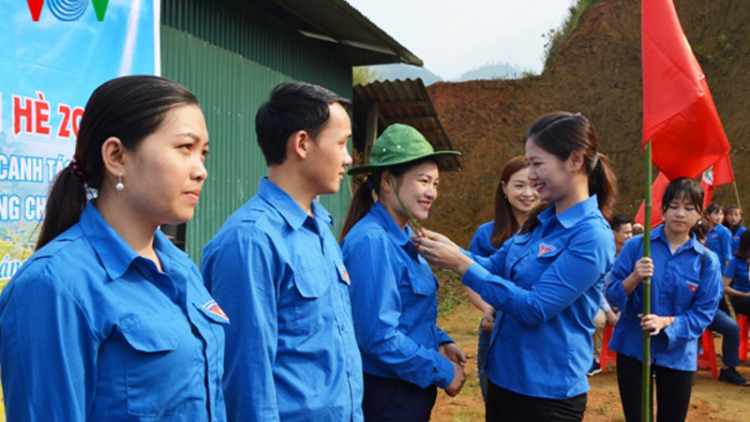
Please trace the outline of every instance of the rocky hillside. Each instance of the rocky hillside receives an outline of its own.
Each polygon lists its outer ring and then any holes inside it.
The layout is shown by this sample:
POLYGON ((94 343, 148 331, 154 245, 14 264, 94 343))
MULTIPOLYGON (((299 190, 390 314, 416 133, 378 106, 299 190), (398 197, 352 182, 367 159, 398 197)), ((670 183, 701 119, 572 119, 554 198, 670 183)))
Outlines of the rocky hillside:
MULTIPOLYGON (((508 159, 523 152, 523 135, 530 124, 540 115, 550 111, 563 110, 583 113, 594 122, 601 142, 601 148, 610 158, 618 175, 620 191, 618 211, 633 216, 643 193, 643 164, 640 142, 642 111, 642 92, 640 46, 640 2, 631 0, 594 0, 581 18, 577 29, 541 75, 513 81, 492 80, 461 83, 436 83, 428 88, 441 121, 455 148, 462 151, 463 172, 443 175, 441 197, 429 226, 446 233, 462 245, 467 245, 475 228, 481 223, 492 218, 492 203, 501 168, 508 159)), ((750 71, 750 0, 675 0, 676 7, 688 39, 705 72, 732 148, 731 156, 742 200, 750 207, 750 71)), ((715 201, 725 205, 735 202, 732 187, 722 187, 716 190, 715 201)))

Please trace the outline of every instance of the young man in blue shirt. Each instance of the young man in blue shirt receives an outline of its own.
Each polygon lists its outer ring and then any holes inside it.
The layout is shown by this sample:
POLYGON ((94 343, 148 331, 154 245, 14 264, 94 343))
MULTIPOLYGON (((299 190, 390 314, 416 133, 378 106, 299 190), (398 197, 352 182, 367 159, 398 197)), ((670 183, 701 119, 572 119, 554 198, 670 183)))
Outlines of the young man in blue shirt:
POLYGON ((216 236, 204 249, 202 269, 206 284, 232 321, 226 329, 227 340, 224 385, 229 421, 362 421, 362 365, 354 334, 349 295, 349 279, 338 244, 330 229, 332 218, 315 197, 337 192, 351 159, 347 147, 352 125, 347 113, 348 101, 321 87, 303 83, 278 85, 256 114, 256 130, 259 143, 269 166, 268 176, 261 179, 257 194, 230 217, 216 236))

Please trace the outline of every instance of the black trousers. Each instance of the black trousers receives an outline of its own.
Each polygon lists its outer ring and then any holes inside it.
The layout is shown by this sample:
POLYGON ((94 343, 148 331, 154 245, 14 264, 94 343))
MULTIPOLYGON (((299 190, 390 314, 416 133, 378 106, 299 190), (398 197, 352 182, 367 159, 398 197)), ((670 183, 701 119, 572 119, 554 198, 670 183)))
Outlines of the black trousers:
POLYGON ((437 387, 431 386, 423 389, 414 384, 401 380, 384 378, 364 373, 364 388, 363 411, 365 422, 426 422, 430 420, 431 412, 437 398, 437 387))
POLYGON ((486 422, 582 422, 586 409, 587 397, 585 393, 568 399, 560 400, 538 398, 515 393, 500 387, 489 381, 487 390, 486 407, 486 422))
POLYGON ((736 312, 736 313, 746 315, 750 315, 750 298, 744 297, 732 297, 731 300, 732 305, 736 312))
MULTIPOLYGON (((693 380, 695 372, 691 371, 680 371, 659 366, 652 365, 652 377, 651 382, 656 379, 656 397, 658 404, 657 422, 684 422, 687 416, 690 400, 693 380)), ((627 422, 641 422, 641 369, 643 364, 638 360, 618 353, 617 358, 617 369, 618 385, 624 413, 627 422)), ((652 397, 651 404, 651 413, 653 416, 653 406, 654 402, 652 397)))

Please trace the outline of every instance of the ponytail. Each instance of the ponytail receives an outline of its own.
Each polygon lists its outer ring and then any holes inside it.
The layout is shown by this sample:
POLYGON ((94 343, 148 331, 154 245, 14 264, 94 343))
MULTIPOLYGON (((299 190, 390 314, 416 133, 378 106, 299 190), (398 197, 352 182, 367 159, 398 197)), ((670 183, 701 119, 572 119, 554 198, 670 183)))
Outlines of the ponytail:
POLYGON ((378 173, 371 175, 359 185, 355 193, 343 224, 340 236, 340 242, 342 242, 353 226, 367 214, 373 206, 375 201, 373 197, 373 193, 377 193, 379 189, 380 180, 382 173, 378 173))
POLYGON ((610 165, 609 160, 606 155, 597 153, 597 160, 593 163, 593 167, 589 174, 588 181, 590 194, 596 194, 599 208, 603 216, 609 221, 613 216, 615 199, 617 190, 616 185, 616 177, 610 165))
POLYGON ((58 173, 55 178, 48 197, 41 232, 36 245, 37 251, 57 236, 78 222, 87 203, 87 194, 84 182, 81 175, 77 174, 74 162, 58 173))

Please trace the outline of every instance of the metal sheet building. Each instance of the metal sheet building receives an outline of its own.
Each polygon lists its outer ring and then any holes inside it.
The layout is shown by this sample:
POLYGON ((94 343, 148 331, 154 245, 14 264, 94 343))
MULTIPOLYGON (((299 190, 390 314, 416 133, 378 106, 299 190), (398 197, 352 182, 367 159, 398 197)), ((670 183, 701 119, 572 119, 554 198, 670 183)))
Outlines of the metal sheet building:
MULTIPOLYGON (((258 182, 268 169, 255 139, 254 124, 255 113, 274 86, 282 82, 305 81, 326 87, 348 98, 352 98, 352 66, 389 63, 405 63, 421 65, 421 61, 343 0, 162 0, 161 51, 163 76, 180 82, 198 96, 205 114, 211 141, 211 151, 207 163, 209 174, 196 215, 188 225, 177 230, 177 240, 196 262, 200 262, 203 247, 218 230, 229 215, 255 194, 258 182)), ((339 194, 320 198, 322 202, 335 218, 337 234, 350 201, 350 190, 344 184, 339 194)))

